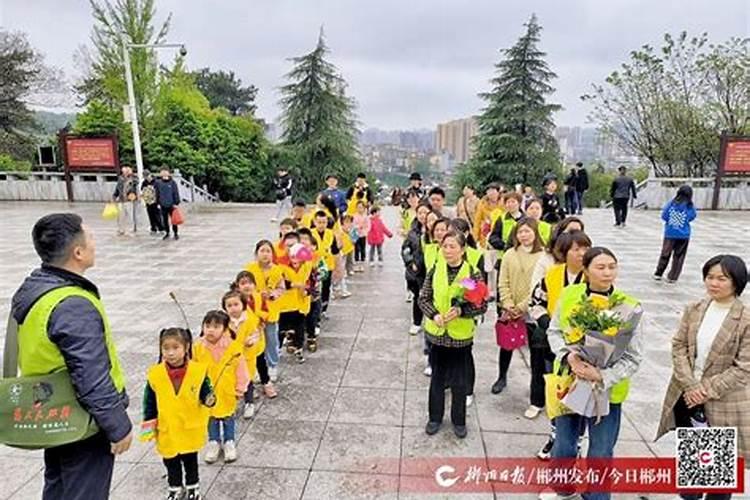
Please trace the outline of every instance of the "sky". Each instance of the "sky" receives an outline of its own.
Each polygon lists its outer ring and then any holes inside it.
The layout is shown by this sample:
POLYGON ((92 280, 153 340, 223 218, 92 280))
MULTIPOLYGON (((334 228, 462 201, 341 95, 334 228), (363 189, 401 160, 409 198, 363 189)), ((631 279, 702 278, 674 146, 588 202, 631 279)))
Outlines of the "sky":
MULTIPOLYGON (((557 75, 551 100, 565 107, 555 118, 557 125, 586 125, 589 108, 579 97, 627 60, 630 52, 646 43, 660 45, 664 32, 708 33, 711 41, 720 42, 732 36, 750 37, 750 0, 415 0, 274 0, 254 1, 156 0, 158 20, 172 13, 169 41, 186 44, 188 67, 231 70, 246 83, 259 87, 257 115, 272 122, 279 116, 278 90, 291 66, 288 59, 313 50, 322 25, 331 51, 329 57, 349 84, 348 93, 357 100, 361 128, 402 129, 435 128, 437 123, 480 113, 484 103, 476 94, 489 90, 495 64, 501 57, 500 49, 510 47, 524 31, 523 25, 534 12, 543 28, 540 48, 546 52, 548 64, 557 75)), ((92 19, 88 0, 0 0, 0 27, 27 33, 33 46, 45 55, 47 62, 63 69, 72 80, 77 75, 72 55, 78 46, 90 43, 92 19)), ((168 61, 173 55, 161 55, 168 61)))

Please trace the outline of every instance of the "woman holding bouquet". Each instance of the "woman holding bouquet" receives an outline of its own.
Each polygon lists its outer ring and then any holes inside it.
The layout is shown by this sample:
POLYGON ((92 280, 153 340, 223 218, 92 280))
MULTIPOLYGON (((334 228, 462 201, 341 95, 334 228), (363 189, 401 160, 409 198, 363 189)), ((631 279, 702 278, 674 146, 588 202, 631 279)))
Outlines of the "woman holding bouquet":
MULTIPOLYGON (((637 371, 642 359, 642 346, 640 330, 638 324, 642 315, 642 308, 636 299, 615 288, 618 271, 618 260, 609 249, 602 247, 593 247, 586 252, 583 258, 583 266, 586 282, 566 287, 561 295, 548 330, 548 338, 552 351, 556 353, 555 370, 561 365, 569 367, 578 382, 584 381, 592 383, 592 390, 599 389, 608 394, 609 410, 593 417, 575 413, 558 416, 555 420, 557 433, 551 456, 556 459, 573 458, 577 457, 578 439, 582 426, 589 432, 588 458, 612 458, 620 427, 621 405, 627 397, 629 389, 629 378, 637 371), (608 336, 616 347, 602 366, 598 366, 586 359, 583 354, 589 336, 594 337, 598 334, 608 336), (601 322, 611 325, 599 332, 601 322)), ((602 492, 582 493, 584 499, 609 499, 611 494, 602 492)))
MULTIPOLYGON (((531 292, 531 280, 537 261, 542 255, 542 247, 538 232, 536 220, 528 218, 521 218, 515 225, 509 236, 509 241, 513 242, 511 248, 505 252, 501 264, 498 285, 499 304, 501 308, 498 312, 498 323, 505 323, 523 321, 522 326, 529 320, 528 309, 531 292)), ((507 384, 507 374, 514 351, 501 348, 499 352, 499 377, 492 387, 490 392, 497 394, 503 391, 507 384)))
MULTIPOLYGON (((740 299, 748 279, 746 263, 739 257, 731 255, 719 255, 707 260, 702 270, 707 297, 688 306, 683 315, 677 332, 672 340, 673 373, 665 396, 657 439, 676 427, 712 426, 717 427, 737 427, 738 455, 750 462, 750 421, 747 410, 750 405, 750 310, 740 299)), ((730 494, 723 495, 713 494, 706 498, 715 499, 731 498, 730 494)), ((681 495, 686 499, 700 499, 702 495, 681 495)))
POLYGON ((486 295, 475 300, 468 300, 463 292, 467 281, 473 284, 481 283, 481 273, 470 265, 465 257, 466 239, 463 234, 450 230, 441 240, 442 257, 427 276, 419 296, 419 305, 425 315, 425 333, 431 345, 430 362, 432 373, 429 394, 429 419, 425 430, 428 435, 436 434, 441 427, 443 418, 446 386, 450 386, 452 392, 451 419, 455 435, 460 438, 466 437, 466 399, 470 374, 471 349, 476 328, 475 317, 482 315, 486 310, 486 295))

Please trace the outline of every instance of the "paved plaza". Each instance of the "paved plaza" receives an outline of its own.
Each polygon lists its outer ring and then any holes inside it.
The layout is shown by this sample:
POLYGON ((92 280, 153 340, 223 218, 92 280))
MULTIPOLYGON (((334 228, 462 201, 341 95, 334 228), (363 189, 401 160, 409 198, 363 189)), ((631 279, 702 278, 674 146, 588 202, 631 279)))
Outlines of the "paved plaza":
MULTIPOLYGON (((437 436, 425 436, 428 378, 423 375, 422 338, 408 336, 411 305, 404 302, 403 268, 399 256, 400 242, 391 240, 385 244, 386 266, 352 278, 353 298, 333 302, 329 320, 324 323, 319 352, 309 355, 304 365, 282 361, 277 400, 260 400, 255 419, 239 422, 239 460, 232 464, 201 465, 201 485, 207 499, 343 499, 353 497, 412 498, 398 489, 410 481, 397 460, 419 457, 475 457, 480 466, 487 457, 532 457, 546 439, 549 424, 543 416, 532 422, 521 416, 528 404, 528 353, 513 358, 507 390, 495 397, 489 390, 497 375, 497 349, 493 333, 494 311, 480 329, 474 351, 477 371, 476 398, 468 413, 468 438, 457 440, 447 424, 437 436)), ((119 354, 127 374, 131 402, 129 413, 134 423, 139 423, 146 368, 157 360, 158 332, 163 327, 184 324, 167 294, 173 290, 184 304, 195 332, 205 311, 218 307, 220 297, 236 273, 251 257, 256 240, 275 236, 271 206, 214 206, 190 212, 178 243, 143 234, 135 238, 117 238, 114 224, 99 219, 100 205, 82 204, 73 207, 95 231, 98 263, 89 276, 99 287, 115 333, 119 354)), ((633 212, 626 229, 613 228, 610 211, 590 210, 582 217, 595 244, 612 247, 621 261, 619 286, 643 301, 646 358, 633 381, 630 399, 623 406, 624 415, 616 456, 673 456, 672 435, 653 443, 665 388, 670 374, 670 339, 685 304, 702 296, 700 268, 705 259, 720 252, 745 256, 749 243, 750 212, 699 213, 680 284, 676 286, 650 280, 660 250, 662 227, 658 212, 633 212)), ((70 210, 67 204, 0 203, 0 316, 4 324, 13 292, 38 261, 29 235, 34 221, 45 213, 70 210)), ((166 487, 165 470, 152 445, 138 443, 115 463, 112 498, 145 500, 162 498, 166 487)), ((3 470, 0 498, 39 499, 43 482, 41 453, 0 447, 3 470)), ((386 221, 395 226, 396 210, 386 209, 386 221)), ((494 498, 535 498, 498 492, 494 498)), ((493 498, 492 493, 458 498, 493 498)))

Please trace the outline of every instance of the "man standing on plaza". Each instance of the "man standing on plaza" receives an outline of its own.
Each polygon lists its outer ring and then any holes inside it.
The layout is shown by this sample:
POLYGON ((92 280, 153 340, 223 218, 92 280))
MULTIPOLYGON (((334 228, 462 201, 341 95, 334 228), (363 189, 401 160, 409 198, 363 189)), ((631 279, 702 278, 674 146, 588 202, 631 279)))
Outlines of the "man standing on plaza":
POLYGON ((291 210, 292 206, 292 200, 294 184, 294 179, 289 173, 286 167, 280 167, 277 172, 277 176, 273 179, 277 209, 276 216, 270 220, 273 222, 277 222, 282 216, 286 217, 291 210))
MULTIPOLYGON (((157 199, 160 209, 162 219, 162 223, 165 233, 163 240, 167 240, 170 235, 170 226, 172 213, 180 203, 180 197, 179 188, 176 182, 172 177, 168 168, 163 167, 160 172, 160 176, 155 183, 157 199)), ((179 239, 178 228, 177 224, 171 223, 175 241, 179 239)))
POLYGON ((625 166, 619 166, 619 175, 613 181, 610 190, 610 195, 612 200, 615 217, 615 227, 625 227, 628 211, 628 204, 632 193, 632 199, 637 199, 637 194, 635 184, 633 178, 627 175, 627 170, 625 166))
POLYGON ((113 194, 113 199, 118 205, 119 210, 118 215, 118 235, 122 236, 135 233, 137 227, 136 222, 137 179, 133 174, 131 166, 123 166, 121 169, 121 174, 118 178, 115 190, 113 194))
POLYGON ((18 357, 21 376, 41 375, 67 369, 79 403, 93 418, 100 430, 95 435, 81 441, 44 449, 44 500, 101 500, 109 497, 115 455, 121 454, 129 449, 132 439, 132 425, 126 411, 128 404, 124 375, 117 356, 109 323, 96 286, 82 275, 95 263, 95 244, 92 234, 77 214, 50 214, 37 221, 32 232, 34 247, 42 262, 40 267, 29 275, 13 297, 11 313, 18 325, 18 357))
POLYGON ((585 193, 589 188, 589 181, 587 172, 584 167, 582 162, 576 162, 577 176, 577 181, 576 185, 577 199, 578 214, 582 215, 584 201, 584 197, 585 193))
POLYGON ((320 193, 330 198, 335 203, 336 207, 340 214, 346 213, 347 207, 347 201, 345 193, 338 188, 339 178, 333 174, 329 174, 326 178, 326 189, 320 193))

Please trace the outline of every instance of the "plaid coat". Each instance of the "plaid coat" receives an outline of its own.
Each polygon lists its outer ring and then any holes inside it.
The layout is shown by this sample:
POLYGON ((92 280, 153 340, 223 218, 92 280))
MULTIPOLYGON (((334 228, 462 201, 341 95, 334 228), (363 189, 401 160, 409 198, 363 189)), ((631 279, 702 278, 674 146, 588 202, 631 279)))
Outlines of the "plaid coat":
POLYGON ((714 340, 706 362, 701 380, 695 380, 693 374, 696 352, 696 337, 710 300, 705 299, 687 306, 680 323, 679 328, 672 340, 672 351, 673 373, 664 399, 660 423, 656 439, 676 427, 673 410, 675 404, 684 392, 701 386, 706 389, 709 396, 705 406, 706 416, 710 425, 738 427, 738 452, 750 463, 750 310, 739 299, 735 301, 714 340))

